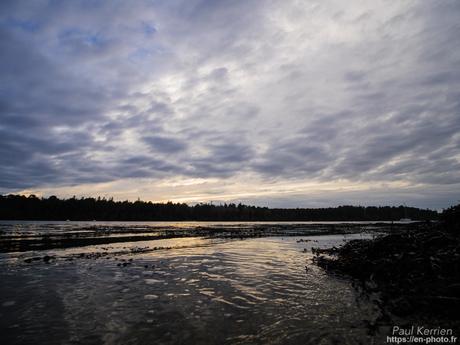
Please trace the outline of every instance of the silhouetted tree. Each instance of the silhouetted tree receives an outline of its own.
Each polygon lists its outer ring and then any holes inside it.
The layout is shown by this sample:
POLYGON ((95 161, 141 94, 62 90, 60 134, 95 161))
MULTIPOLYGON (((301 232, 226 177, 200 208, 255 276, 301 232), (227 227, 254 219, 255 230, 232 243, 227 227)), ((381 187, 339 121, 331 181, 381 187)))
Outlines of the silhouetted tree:
MULTIPOLYGON (((146 221, 190 220, 205 221, 369 221, 398 220, 407 216, 415 220, 437 220, 439 214, 435 211, 401 206, 397 207, 386 206, 382 207, 343 206, 333 208, 300 208, 290 209, 259 207, 233 203, 220 205, 201 203, 191 206, 184 203, 155 203, 138 200, 134 202, 127 201, 115 201, 111 198, 80 198, 60 199, 55 196, 47 198, 38 198, 34 195, 27 196, 17 195, 0 195, 0 219, 5 220, 115 220, 129 221, 133 220, 146 221)), ((459 207, 455 206, 444 212, 446 221, 458 230, 458 219, 459 207)))

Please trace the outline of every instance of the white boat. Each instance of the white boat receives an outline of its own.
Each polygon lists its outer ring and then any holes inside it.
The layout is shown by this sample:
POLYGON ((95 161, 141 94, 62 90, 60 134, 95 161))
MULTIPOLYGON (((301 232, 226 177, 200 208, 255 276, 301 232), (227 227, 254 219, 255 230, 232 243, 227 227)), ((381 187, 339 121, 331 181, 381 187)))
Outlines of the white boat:
POLYGON ((409 218, 402 218, 398 221, 404 223, 410 222, 413 220, 409 218))

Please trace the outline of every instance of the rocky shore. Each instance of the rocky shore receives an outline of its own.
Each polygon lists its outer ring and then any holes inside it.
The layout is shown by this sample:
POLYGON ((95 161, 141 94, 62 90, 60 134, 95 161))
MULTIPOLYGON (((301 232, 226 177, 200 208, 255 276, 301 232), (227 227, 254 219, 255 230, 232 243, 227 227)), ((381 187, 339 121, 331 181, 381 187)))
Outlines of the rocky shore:
POLYGON ((384 317, 399 317, 440 322, 444 320, 449 323, 459 324, 460 296, 460 232, 458 231, 459 207, 448 209, 443 222, 380 236, 372 240, 357 240, 351 241, 339 248, 319 249, 313 249, 315 263, 332 273, 344 274, 355 279, 360 289, 368 294, 378 296, 376 300, 382 310, 384 317))

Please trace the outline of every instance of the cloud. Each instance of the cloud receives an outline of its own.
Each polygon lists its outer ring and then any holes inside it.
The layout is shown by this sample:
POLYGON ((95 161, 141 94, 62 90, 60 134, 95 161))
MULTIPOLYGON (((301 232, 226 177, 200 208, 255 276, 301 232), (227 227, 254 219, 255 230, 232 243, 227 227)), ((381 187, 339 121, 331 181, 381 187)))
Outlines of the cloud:
POLYGON ((187 146, 184 142, 177 139, 171 137, 155 136, 147 136, 142 139, 154 150, 164 153, 174 153, 179 152, 185 150, 187 146))
MULTIPOLYGON (((460 39, 458 32, 460 5, 457 1, 373 3, 325 1, 177 1, 163 2, 138 1, 134 2, 30 2, 2 1, 0 24, 0 191, 68 189, 103 183, 124 190, 120 181, 148 179, 152 185, 164 183, 165 179, 217 179, 222 184, 232 179, 233 194, 250 178, 258 181, 259 190, 245 200, 271 200, 278 205, 290 205, 310 195, 293 191, 282 197, 264 191, 273 183, 347 183, 351 186, 392 183, 411 187, 375 192, 383 201, 394 202, 399 198, 438 208, 455 202, 445 188, 458 192, 460 184, 460 74, 458 70, 460 39)), ((329 190, 324 198, 315 195, 318 204, 343 200, 343 194, 329 190)), ((365 191, 356 188, 351 200, 370 200, 365 191)), ((206 192, 195 189, 196 200, 206 198, 206 192)), ((143 199, 156 196, 142 193, 143 199)), ((227 189, 223 195, 232 195, 227 189)))

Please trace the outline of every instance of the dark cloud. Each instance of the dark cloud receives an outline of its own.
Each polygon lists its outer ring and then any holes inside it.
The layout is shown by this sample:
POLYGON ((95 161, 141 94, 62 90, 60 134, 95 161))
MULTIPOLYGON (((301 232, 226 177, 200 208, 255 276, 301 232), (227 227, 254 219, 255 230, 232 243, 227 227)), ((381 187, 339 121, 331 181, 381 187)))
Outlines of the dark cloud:
POLYGON ((296 177, 308 175, 311 178, 318 178, 330 164, 331 156, 327 148, 327 144, 324 144, 325 138, 320 142, 312 140, 307 136, 294 136, 294 138, 285 139, 281 139, 274 145, 269 148, 259 159, 254 162, 254 169, 262 174, 275 176, 296 177))
POLYGON ((183 151, 187 148, 187 144, 180 140, 176 139, 172 137, 156 136, 147 136, 142 139, 149 145, 150 145, 153 150, 158 151, 164 153, 175 153, 183 151))

